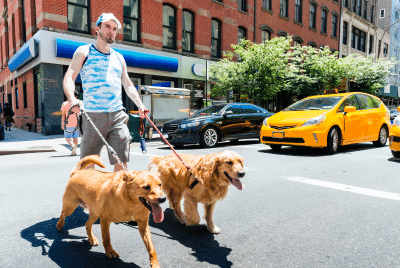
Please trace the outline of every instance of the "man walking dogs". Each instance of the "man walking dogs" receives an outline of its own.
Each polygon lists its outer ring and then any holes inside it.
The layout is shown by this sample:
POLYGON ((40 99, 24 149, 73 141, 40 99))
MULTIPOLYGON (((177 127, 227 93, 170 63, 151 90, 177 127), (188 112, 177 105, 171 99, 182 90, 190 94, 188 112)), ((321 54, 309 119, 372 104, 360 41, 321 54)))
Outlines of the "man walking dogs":
MULTIPOLYGON (((83 105, 88 115, 110 145, 116 152, 122 163, 126 167, 129 160, 130 146, 130 134, 127 125, 129 117, 123 110, 122 95, 122 85, 131 100, 139 107, 139 114, 141 118, 145 117, 145 108, 134 85, 129 78, 125 61, 122 55, 111 48, 111 45, 115 40, 117 29, 121 28, 121 24, 112 13, 103 13, 97 20, 95 29, 97 36, 96 44, 89 44, 78 47, 75 52, 69 67, 65 75, 63 83, 64 91, 71 106, 77 104, 78 100, 74 97, 75 83, 76 76, 80 73, 82 81, 83 91, 83 105)), ((86 156, 95 154, 99 155, 104 144, 91 124, 83 117, 83 133, 81 141, 81 159, 86 156)), ((114 165, 114 171, 119 171, 124 168, 109 154, 110 164, 114 165)), ((75 106, 74 111, 80 111, 75 106)))

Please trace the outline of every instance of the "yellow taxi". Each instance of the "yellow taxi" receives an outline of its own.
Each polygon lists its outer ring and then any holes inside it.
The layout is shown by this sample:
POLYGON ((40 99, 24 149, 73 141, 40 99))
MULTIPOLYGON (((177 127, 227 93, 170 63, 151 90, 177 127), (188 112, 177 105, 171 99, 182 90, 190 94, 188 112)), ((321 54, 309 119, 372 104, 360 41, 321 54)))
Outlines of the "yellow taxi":
POLYGON ((260 133, 260 141, 265 144, 269 145, 274 151, 279 151, 283 145, 298 146, 304 146, 322 148, 326 147, 329 154, 335 154, 339 146, 363 142, 372 141, 375 146, 380 147, 386 144, 391 124, 390 125, 389 111, 385 105, 376 97, 365 93, 357 92, 345 93, 313 96, 305 98, 264 120, 260 133))
MULTIPOLYGON (((389 137, 389 147, 391 150, 393 156, 397 158, 400 158, 400 116, 397 116, 393 121, 392 128, 391 126, 389 137)), ((399 106, 396 110, 400 112, 400 107, 399 106)))

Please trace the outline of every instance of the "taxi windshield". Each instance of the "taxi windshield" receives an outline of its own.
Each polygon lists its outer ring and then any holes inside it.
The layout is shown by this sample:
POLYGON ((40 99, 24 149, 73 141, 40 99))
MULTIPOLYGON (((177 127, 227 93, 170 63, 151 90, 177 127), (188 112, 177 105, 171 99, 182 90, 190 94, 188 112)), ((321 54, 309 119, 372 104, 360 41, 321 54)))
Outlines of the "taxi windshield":
POLYGON ((343 97, 344 96, 332 96, 328 97, 310 98, 301 100, 295 103, 283 110, 284 111, 296 111, 317 110, 328 110, 334 107, 343 97))

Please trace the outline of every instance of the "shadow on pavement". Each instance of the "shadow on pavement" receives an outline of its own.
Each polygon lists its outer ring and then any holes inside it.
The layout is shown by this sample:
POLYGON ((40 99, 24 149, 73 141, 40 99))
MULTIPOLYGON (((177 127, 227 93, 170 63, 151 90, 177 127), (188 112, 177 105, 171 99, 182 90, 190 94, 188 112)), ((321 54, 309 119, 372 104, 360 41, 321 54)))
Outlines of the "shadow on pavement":
MULTIPOLYGON (((21 237, 30 242, 33 247, 40 247, 41 249, 40 255, 46 255, 60 267, 65 267, 69 268, 76 267, 127 267, 140 268, 133 263, 126 263, 120 259, 108 259, 103 251, 102 253, 89 251, 92 247, 87 241, 87 237, 75 236, 69 234, 69 230, 84 226, 88 218, 88 216, 81 207, 78 207, 73 214, 66 218, 62 233, 57 230, 56 225, 58 218, 52 218, 52 219, 37 223, 21 231, 21 237)), ((95 224, 99 224, 98 220, 95 224)), ((101 243, 98 247, 102 247, 101 243)))
MULTIPOLYGON (((176 218, 173 210, 168 208, 164 212, 165 216, 162 223, 154 223, 153 219, 150 217, 149 225, 153 228, 157 228, 167 234, 173 239, 177 241, 184 246, 191 249, 192 253, 191 254, 196 257, 199 262, 203 262, 222 267, 232 267, 233 263, 227 260, 227 256, 231 253, 232 249, 220 245, 215 239, 214 235, 208 231, 205 225, 199 225, 188 227, 180 223, 176 218)), ((204 265, 205 268, 208 265, 204 265)))

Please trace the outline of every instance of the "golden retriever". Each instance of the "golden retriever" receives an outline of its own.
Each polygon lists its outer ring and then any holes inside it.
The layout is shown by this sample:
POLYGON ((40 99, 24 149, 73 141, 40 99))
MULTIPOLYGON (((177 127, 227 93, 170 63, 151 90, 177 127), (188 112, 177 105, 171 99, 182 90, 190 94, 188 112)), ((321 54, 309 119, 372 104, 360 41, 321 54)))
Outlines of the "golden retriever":
POLYGON ((61 215, 56 226, 61 232, 66 217, 72 214, 79 204, 89 211, 89 218, 85 225, 88 237, 88 242, 94 246, 98 245, 98 240, 94 235, 92 231, 92 225, 100 217, 100 222, 104 249, 108 258, 115 258, 119 257, 118 253, 113 249, 111 245, 109 229, 111 222, 123 222, 132 220, 137 221, 139 231, 149 254, 151 267, 160 267, 158 262, 156 253, 152 241, 150 231, 148 224, 150 210, 153 214, 153 218, 156 223, 163 221, 164 216, 163 211, 159 204, 165 202, 166 198, 161 189, 161 181, 158 173, 149 171, 141 171, 137 172, 133 171, 108 172, 92 169, 85 169, 88 165, 95 164, 103 168, 105 167, 99 156, 93 155, 84 158, 80 161, 72 172, 63 197, 63 205, 61 215))
POLYGON ((213 212, 216 202, 224 198, 228 191, 228 187, 232 184, 241 191, 244 187, 240 180, 245 174, 243 167, 243 158, 235 152, 227 150, 223 152, 206 155, 200 155, 180 154, 185 163, 190 167, 194 176, 198 179, 199 183, 191 189, 190 187, 195 180, 191 174, 177 157, 176 155, 172 154, 168 156, 156 156, 151 158, 149 163, 148 170, 159 171, 162 184, 162 189, 167 196, 171 209, 173 209, 178 220, 188 226, 200 224, 200 217, 197 209, 198 203, 204 203, 205 217, 207 228, 211 233, 220 233, 220 229, 213 223, 213 212), (181 200, 184 196, 184 214, 181 209, 181 200))

